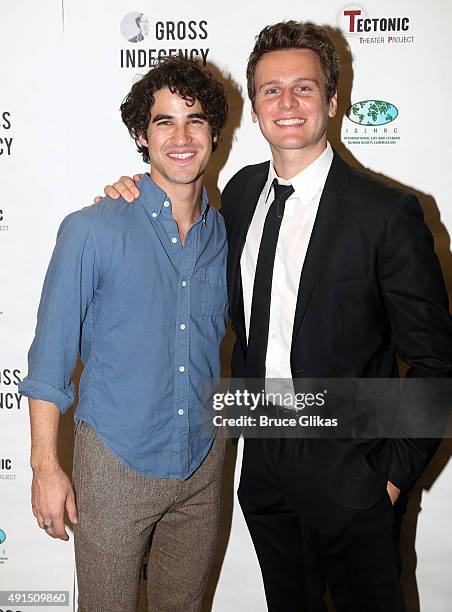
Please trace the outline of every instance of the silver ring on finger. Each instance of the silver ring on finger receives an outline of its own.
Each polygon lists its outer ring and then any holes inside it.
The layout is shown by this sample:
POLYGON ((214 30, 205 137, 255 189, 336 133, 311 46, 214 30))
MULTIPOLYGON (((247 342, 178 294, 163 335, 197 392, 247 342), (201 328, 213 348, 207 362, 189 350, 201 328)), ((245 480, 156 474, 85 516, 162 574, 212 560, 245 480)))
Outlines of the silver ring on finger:
POLYGON ((54 523, 52 522, 48 523, 44 523, 43 526, 44 530, 52 529, 54 527, 54 523))

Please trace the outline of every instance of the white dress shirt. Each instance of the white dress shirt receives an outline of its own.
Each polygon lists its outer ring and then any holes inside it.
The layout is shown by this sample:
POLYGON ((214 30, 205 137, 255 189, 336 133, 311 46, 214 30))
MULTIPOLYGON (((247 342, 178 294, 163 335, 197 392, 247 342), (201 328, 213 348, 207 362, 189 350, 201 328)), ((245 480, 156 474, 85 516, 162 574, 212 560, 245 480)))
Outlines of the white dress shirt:
POLYGON ((275 177, 282 184, 291 184, 294 188, 294 192, 286 201, 284 214, 278 238, 273 271, 268 341, 266 360, 266 378, 292 379, 290 357, 294 319, 301 273, 323 189, 333 158, 333 150, 328 142, 327 147, 317 159, 297 175, 288 180, 278 178, 272 164, 270 164, 268 178, 259 198, 247 235, 241 258, 241 267, 246 333, 248 339, 254 280, 260 244, 267 212, 274 199, 272 183, 275 177))

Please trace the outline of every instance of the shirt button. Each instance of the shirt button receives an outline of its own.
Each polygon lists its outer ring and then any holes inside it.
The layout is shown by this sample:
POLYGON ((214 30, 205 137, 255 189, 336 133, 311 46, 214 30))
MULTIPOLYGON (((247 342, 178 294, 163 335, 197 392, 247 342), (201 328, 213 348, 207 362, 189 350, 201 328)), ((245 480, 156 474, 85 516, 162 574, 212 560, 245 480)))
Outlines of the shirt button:
POLYGON ((185 370, 185 367, 184 366, 180 366, 179 369, 179 370, 182 374, 185 370))
POLYGON ((271 336, 273 340, 277 340, 277 338, 276 334, 272 334, 271 336))
POLYGON ((179 409, 178 412, 179 415, 183 415, 184 414, 184 410, 183 409, 179 409))
POLYGON ((177 239, 176 237, 172 237, 171 241, 172 241, 173 244, 177 243, 177 239))
POLYGON ((185 324, 181 324, 180 327, 181 330, 185 330, 185 326, 186 328, 185 324))
POLYGON ((184 287, 188 284, 187 283, 184 279, 181 284, 182 284, 182 287, 184 287))
POLYGON ((153 212, 152 215, 153 218, 156 218, 157 217, 157 213, 155 212, 153 212))
POLYGON ((164 201, 164 207, 169 207, 170 203, 168 201, 164 201))

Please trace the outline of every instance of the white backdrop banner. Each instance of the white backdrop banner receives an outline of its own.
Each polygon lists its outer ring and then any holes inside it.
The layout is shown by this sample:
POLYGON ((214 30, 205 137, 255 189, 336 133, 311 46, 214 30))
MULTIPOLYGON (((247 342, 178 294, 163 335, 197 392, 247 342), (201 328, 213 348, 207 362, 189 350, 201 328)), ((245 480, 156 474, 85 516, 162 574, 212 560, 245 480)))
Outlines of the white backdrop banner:
MULTIPOLYGON (((26 348, 33 333, 36 317, 36 308, 46 267, 55 241, 55 233, 65 209, 65 115, 63 101, 63 15, 61 3, 49 0, 34 3, 21 0, 3 0, 0 4, 0 169, 1 176, 0 219, 0 386, 0 591, 61 591, 65 593, 67 605, 51 607, 62 612, 72 609, 73 575, 73 554, 72 545, 43 536, 31 512, 30 500, 29 433, 27 400, 19 395, 17 389, 18 379, 26 374, 26 348)), ((25 597, 18 596, 18 601, 0 601, 0 610, 43 610, 41 599, 33 597, 34 606, 23 607, 25 597)))

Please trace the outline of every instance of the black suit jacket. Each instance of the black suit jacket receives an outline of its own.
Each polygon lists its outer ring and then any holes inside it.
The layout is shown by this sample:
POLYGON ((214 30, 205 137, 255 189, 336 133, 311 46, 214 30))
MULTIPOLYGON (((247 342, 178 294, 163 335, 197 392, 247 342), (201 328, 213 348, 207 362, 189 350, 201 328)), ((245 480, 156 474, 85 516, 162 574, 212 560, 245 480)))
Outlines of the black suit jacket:
MULTIPOLYGON (((432 237, 424 221, 420 205, 414 196, 384 184, 350 167, 335 153, 322 195, 301 275, 294 323, 290 359, 293 378, 386 378, 398 376, 396 352, 410 365, 407 377, 446 378, 452 375, 452 329, 447 296, 438 260, 434 252, 432 237)), ((430 460, 439 443, 437 439, 374 440, 358 439, 307 439, 306 443, 319 477, 331 494, 342 503, 355 507, 368 507, 381 498, 388 478, 403 491, 410 489, 430 460)), ((222 208, 228 236, 228 287, 231 317, 236 337, 232 362, 232 376, 244 377, 247 348, 240 269, 240 259, 249 226, 260 194, 268 176, 269 162, 243 168, 229 182, 222 194, 222 208)))

